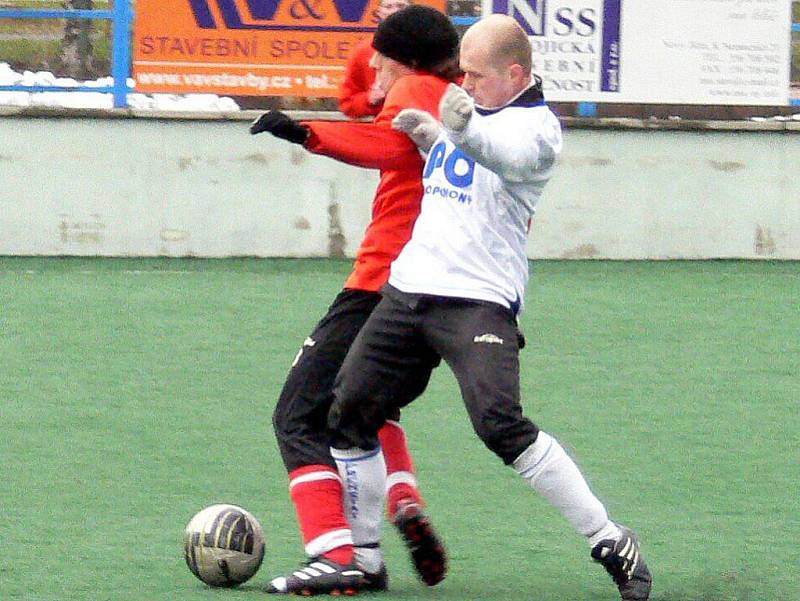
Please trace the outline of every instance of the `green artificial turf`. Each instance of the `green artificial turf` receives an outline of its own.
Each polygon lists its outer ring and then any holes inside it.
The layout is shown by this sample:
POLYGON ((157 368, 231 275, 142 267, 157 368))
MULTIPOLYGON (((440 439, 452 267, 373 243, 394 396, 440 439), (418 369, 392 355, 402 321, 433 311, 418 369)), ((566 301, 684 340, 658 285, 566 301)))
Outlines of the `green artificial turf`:
MULTIPOLYGON (((0 600, 261 600, 271 577, 295 568, 303 551, 270 423, 271 411, 296 350, 342 285, 349 262, 322 260, 177 260, 0 258, 0 600), (194 579, 182 559, 182 530, 193 513, 214 502, 238 503, 254 513, 265 529, 268 550, 259 574, 237 590, 213 590, 194 579)), ((653 601, 797 601, 800 597, 800 495, 800 262, 534 262, 522 325, 529 343, 521 355, 525 412, 571 451, 614 518, 637 529, 655 580, 653 601)), ((588 557, 588 546, 562 519, 481 445, 471 430, 452 376, 445 366, 436 373, 427 392, 403 416, 432 518, 450 551, 450 577, 432 590, 416 580, 398 536, 387 527, 385 543, 392 585, 386 600, 612 601, 618 598, 611 580, 588 557)))

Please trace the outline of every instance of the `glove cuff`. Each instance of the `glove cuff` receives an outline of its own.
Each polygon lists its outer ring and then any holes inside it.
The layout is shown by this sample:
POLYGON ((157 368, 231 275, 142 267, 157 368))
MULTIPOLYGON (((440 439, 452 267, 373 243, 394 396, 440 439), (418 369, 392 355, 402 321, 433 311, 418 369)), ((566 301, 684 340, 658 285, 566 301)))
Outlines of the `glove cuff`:
POLYGON ((311 130, 307 125, 300 123, 295 123, 291 132, 287 132, 287 140, 294 143, 304 145, 307 141, 311 134, 311 130))

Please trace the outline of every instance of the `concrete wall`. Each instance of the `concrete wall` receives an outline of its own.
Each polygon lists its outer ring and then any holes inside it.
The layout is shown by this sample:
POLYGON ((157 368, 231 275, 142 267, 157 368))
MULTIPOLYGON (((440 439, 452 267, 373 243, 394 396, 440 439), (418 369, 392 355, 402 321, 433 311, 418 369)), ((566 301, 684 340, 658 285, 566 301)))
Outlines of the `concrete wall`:
MULTIPOLYGON (((107 118, 43 118, 0 116, 0 255, 205 256, 353 256, 368 219, 377 174, 338 163, 267 136, 250 137, 245 120, 198 120, 107 118)), ((561 258, 686 258, 731 257, 800 259, 800 138, 793 132, 717 131, 677 131, 568 127, 565 132, 565 150, 558 174, 549 186, 536 217, 529 245, 529 256, 561 258)))

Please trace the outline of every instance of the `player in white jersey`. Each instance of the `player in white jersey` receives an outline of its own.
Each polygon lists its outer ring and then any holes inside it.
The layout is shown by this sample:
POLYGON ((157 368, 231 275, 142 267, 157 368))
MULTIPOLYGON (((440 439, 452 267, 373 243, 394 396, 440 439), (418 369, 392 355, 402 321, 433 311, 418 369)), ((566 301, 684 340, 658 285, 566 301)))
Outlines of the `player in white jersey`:
POLYGON ((328 424, 333 436, 333 456, 343 460, 360 459, 339 472, 345 483, 361 477, 378 445, 376 434, 386 415, 394 410, 412 374, 428 374, 444 359, 455 374, 473 426, 484 443, 560 511, 576 531, 588 538, 592 558, 601 563, 615 580, 624 601, 647 601, 652 580, 633 531, 610 520, 604 506, 591 491, 579 469, 557 441, 524 416, 520 404, 518 354, 523 342, 515 321, 521 307, 528 275, 525 243, 530 220, 545 183, 549 180, 562 144, 559 122, 544 103, 539 81, 531 76, 531 47, 526 34, 512 17, 493 15, 472 26, 462 39, 460 64, 465 75, 462 89, 452 84, 440 103, 443 128, 429 114, 414 110, 402 111, 394 121, 395 127, 409 134, 428 155, 424 173, 424 199, 411 239, 391 266, 391 275, 380 302, 356 338, 339 373, 328 424))

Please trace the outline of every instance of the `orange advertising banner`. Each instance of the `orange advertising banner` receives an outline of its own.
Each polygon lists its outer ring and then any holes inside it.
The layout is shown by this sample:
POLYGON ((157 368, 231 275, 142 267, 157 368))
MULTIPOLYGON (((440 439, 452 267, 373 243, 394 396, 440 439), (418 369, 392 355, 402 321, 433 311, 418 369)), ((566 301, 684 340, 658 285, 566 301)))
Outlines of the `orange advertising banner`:
MULTIPOLYGON (((137 0, 134 28, 133 71, 137 91, 148 93, 207 93, 250 96, 297 96, 336 97, 343 77, 347 59, 360 40, 372 34, 377 26, 376 10, 379 0, 170 0, 137 0)), ((420 3, 445 11, 445 0, 425 0, 420 3)))

